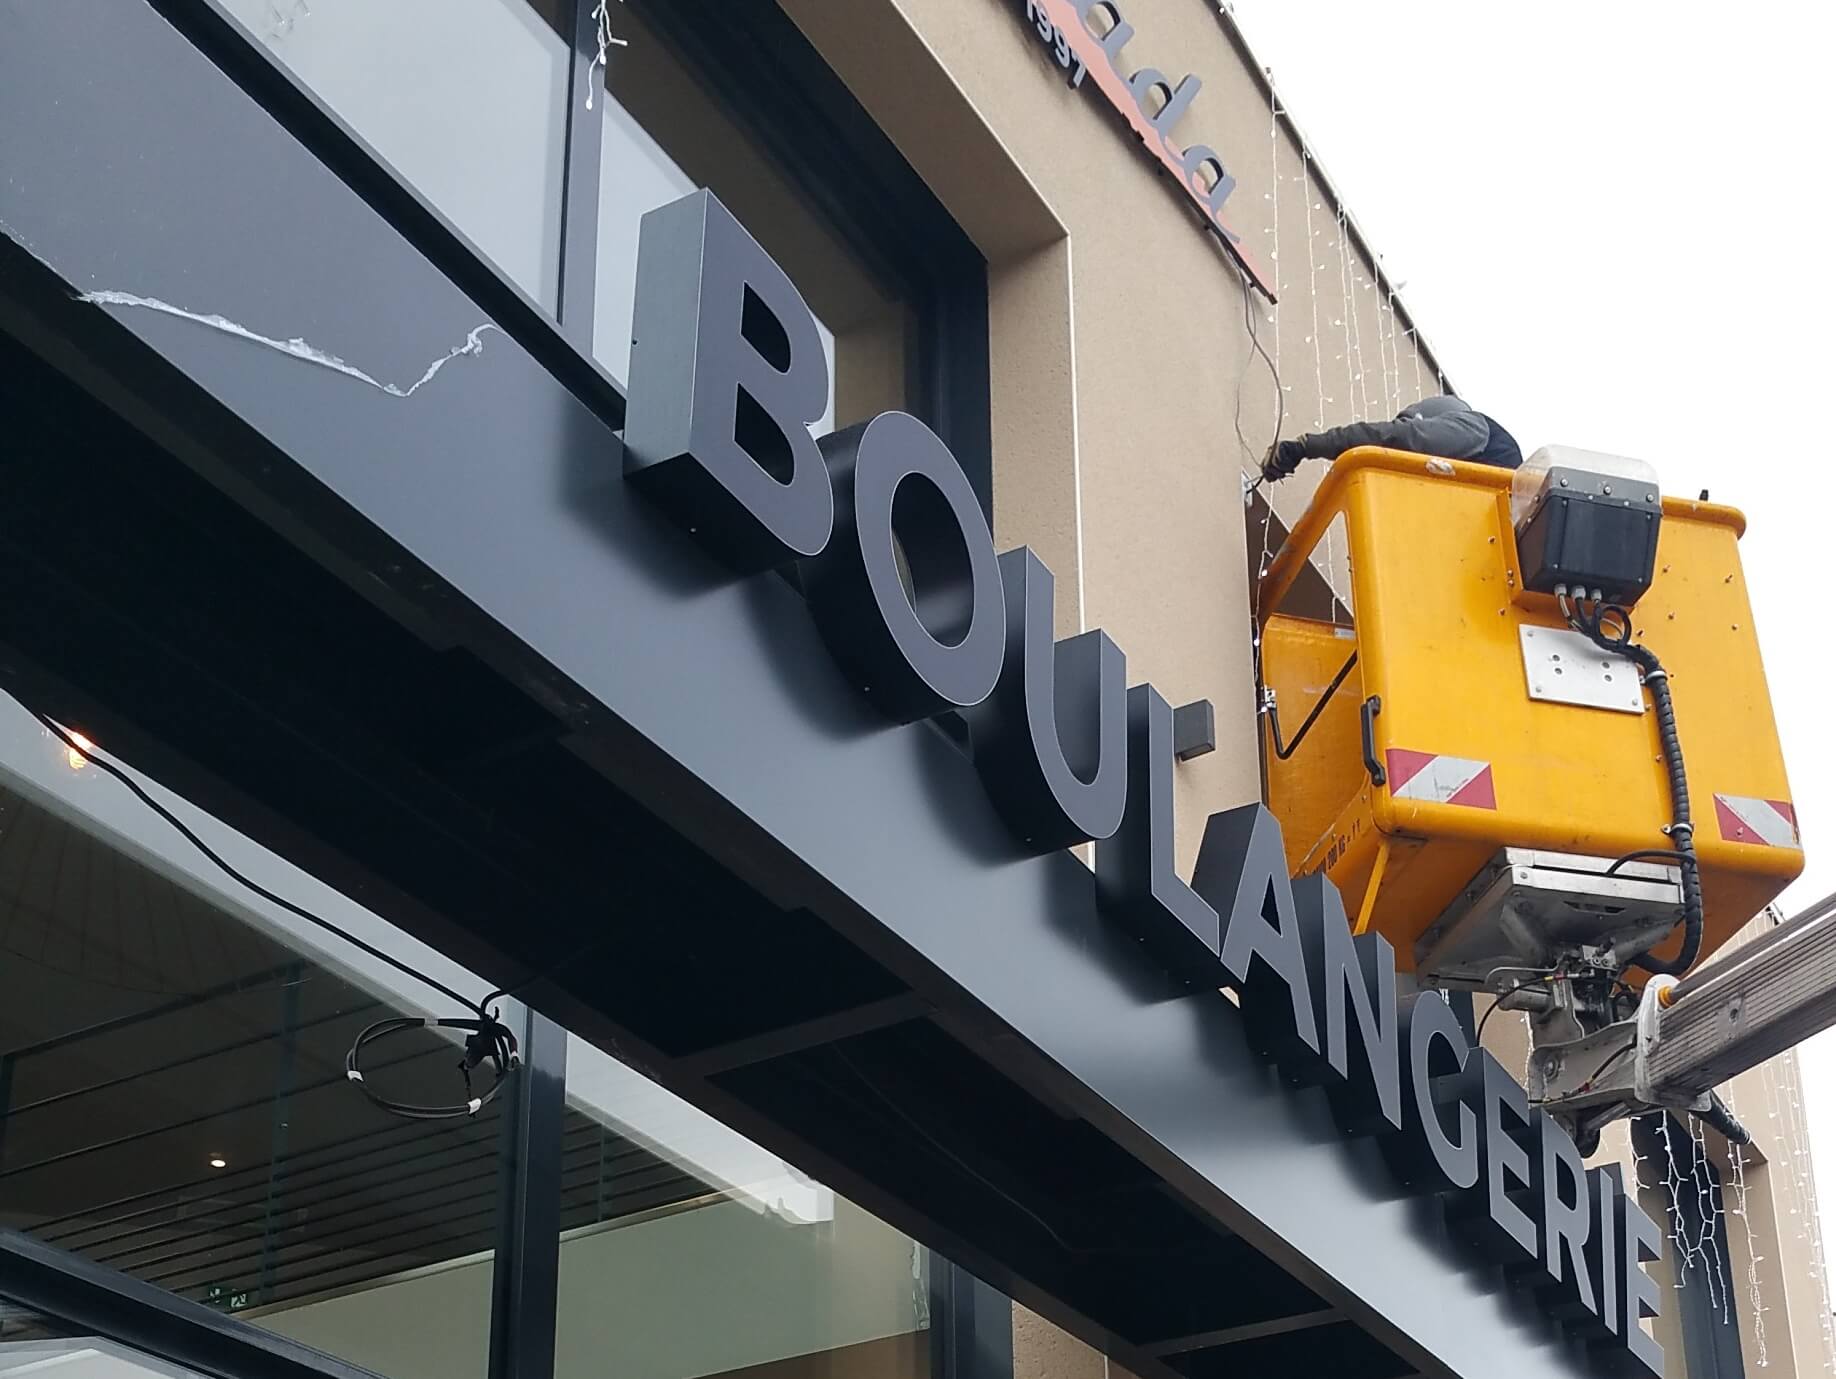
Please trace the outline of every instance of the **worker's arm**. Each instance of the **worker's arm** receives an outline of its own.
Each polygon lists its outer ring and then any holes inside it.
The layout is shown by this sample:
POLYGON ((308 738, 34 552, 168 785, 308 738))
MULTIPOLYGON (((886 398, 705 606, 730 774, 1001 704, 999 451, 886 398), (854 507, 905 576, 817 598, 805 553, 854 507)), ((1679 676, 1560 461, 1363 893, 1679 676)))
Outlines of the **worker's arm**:
POLYGON ((1273 468, 1290 475, 1303 457, 1335 459, 1342 453, 1361 446, 1375 446, 1455 459, 1474 459, 1484 452, 1490 435, 1488 423, 1474 411, 1461 411, 1426 417, 1402 417, 1391 420, 1353 423, 1281 442, 1275 449, 1273 468))

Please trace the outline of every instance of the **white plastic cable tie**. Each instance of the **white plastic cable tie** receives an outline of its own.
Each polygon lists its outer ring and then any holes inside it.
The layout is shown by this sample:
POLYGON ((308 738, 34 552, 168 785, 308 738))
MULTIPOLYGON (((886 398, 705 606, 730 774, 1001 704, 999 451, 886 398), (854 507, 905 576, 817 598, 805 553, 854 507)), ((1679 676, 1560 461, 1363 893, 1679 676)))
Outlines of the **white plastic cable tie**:
POLYGON ((1439 457, 1427 459, 1426 465, 1427 471, 1438 476, 1451 477, 1456 473, 1454 464, 1450 461, 1439 457))
POLYGON ((468 1114, 475 1115, 481 1108, 483 1103, 481 1099, 475 1097, 468 1102, 468 1114))
POLYGON ((356 1069, 347 1069, 347 1079, 353 1082, 361 1083, 365 1080, 361 1071, 356 1069))

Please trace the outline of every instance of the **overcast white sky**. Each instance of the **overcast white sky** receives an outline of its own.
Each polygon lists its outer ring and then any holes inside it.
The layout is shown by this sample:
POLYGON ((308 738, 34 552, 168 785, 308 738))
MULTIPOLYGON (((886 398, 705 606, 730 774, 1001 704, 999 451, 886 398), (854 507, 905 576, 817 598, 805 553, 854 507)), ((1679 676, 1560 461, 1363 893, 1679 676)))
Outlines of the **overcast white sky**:
MULTIPOLYGON (((1836 705, 1828 575, 1836 492, 1829 431, 1836 295, 1830 264, 1828 142, 1836 128, 1830 53, 1836 50, 1836 7, 1797 0, 1757 0, 1742 7, 1649 0, 1386 0, 1235 0, 1233 10, 1283 96, 1465 398, 1509 427, 1526 450, 1561 442, 1649 459, 1668 493, 1708 490, 1749 515, 1743 554, 1807 849, 1808 871, 1784 901, 1791 910, 1836 890, 1836 705)), ((1836 1032, 1808 1044, 1804 1060, 1826 1239, 1836 1244, 1836 1032)))

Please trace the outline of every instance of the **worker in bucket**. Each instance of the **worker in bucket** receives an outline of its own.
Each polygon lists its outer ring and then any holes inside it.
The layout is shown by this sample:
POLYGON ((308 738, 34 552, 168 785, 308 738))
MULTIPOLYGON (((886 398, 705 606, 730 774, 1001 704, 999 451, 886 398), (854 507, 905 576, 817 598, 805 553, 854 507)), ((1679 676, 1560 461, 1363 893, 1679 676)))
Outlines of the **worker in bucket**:
POLYGON ((1265 480, 1275 483, 1292 475, 1303 458, 1335 459, 1342 453, 1361 446, 1374 446, 1451 459, 1467 460, 1509 469, 1520 467, 1523 457, 1515 440, 1501 425, 1452 395, 1430 397, 1410 405, 1390 421, 1358 422, 1273 443, 1260 466, 1265 480))

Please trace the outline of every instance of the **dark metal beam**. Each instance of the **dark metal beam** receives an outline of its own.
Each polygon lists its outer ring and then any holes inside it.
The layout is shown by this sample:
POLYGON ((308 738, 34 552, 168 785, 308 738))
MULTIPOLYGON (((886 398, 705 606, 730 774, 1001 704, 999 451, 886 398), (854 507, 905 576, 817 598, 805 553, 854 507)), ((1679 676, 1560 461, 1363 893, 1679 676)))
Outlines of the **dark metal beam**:
POLYGON ((904 993, 690 1054, 676 1061, 679 1068, 688 1077, 707 1078, 735 1069, 928 1016, 934 1009, 931 1003, 913 993, 904 993))
POLYGON ((152 1355, 170 1358, 202 1372, 246 1379, 375 1379, 369 1372, 280 1335, 248 1325, 198 1303, 187 1301, 168 1291, 63 1252, 10 1229, 0 1228, 0 1295, 84 1332, 105 1336, 152 1355))
POLYGON ((1266 1321, 1186 1336, 1149 1344, 1143 1348, 1155 1356, 1165 1356, 1221 1347, 1244 1341, 1286 1334, 1343 1321, 1346 1317, 1337 1309, 1325 1309, 1266 1321))

